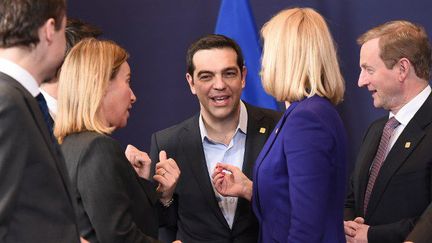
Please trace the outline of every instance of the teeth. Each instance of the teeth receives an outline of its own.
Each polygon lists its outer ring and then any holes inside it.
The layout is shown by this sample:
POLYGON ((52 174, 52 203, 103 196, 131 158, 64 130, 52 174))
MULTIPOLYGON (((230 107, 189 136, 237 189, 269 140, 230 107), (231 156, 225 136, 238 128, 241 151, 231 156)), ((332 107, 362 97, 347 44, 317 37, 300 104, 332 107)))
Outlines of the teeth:
POLYGON ((221 101, 227 99, 227 97, 223 96, 225 97, 214 97, 213 99, 217 101, 221 101))

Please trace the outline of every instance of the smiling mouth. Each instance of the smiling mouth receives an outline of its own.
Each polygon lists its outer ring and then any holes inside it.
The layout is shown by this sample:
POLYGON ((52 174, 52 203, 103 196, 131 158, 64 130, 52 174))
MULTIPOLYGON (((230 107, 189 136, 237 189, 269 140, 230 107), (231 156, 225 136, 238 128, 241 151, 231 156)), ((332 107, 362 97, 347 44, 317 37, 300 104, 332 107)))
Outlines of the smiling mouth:
POLYGON ((222 103, 226 101, 227 99, 228 101, 229 96, 216 96, 218 97, 213 97, 210 99, 217 103, 222 103))

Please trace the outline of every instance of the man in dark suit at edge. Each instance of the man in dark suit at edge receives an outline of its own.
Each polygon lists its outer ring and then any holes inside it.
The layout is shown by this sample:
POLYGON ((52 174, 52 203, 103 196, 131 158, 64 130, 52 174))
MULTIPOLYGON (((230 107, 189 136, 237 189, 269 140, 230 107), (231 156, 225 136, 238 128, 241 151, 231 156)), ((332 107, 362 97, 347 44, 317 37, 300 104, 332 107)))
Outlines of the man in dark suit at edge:
POLYGON ((431 171, 432 161, 432 101, 431 88, 428 83, 432 64, 430 42, 423 27, 406 21, 392 21, 369 30, 357 40, 361 46, 360 61, 361 71, 358 82, 358 86, 367 88, 372 93, 373 103, 376 108, 383 108, 389 111, 389 115, 376 121, 369 127, 358 155, 345 207, 345 230, 347 242, 393 243, 406 240, 418 243, 431 242, 431 229, 424 226, 428 220, 418 221, 419 217, 425 212, 432 199, 431 171))
POLYGON ((65 45, 66 5, 64 0, 1 0, 0 6, 0 152, 0 242, 18 242, 23 243, 32 242, 59 243, 79 242, 78 232, 74 210, 73 197, 64 162, 51 132, 51 124, 46 122, 49 116, 44 100, 38 89, 39 85, 54 76, 64 57, 65 45))
MULTIPOLYGON (((166 209, 165 220, 170 221, 177 231, 177 238, 185 243, 204 242, 222 243, 235 242, 251 243, 257 241, 258 225, 249 203, 245 200, 232 197, 223 197, 215 191, 212 185, 210 176, 217 162, 224 162, 239 166, 247 176, 251 179, 253 165, 257 156, 281 115, 276 112, 251 106, 240 100, 241 92, 245 85, 246 70, 240 47, 230 38, 220 35, 207 35, 193 43, 189 48, 187 54, 187 72, 186 77, 192 93, 197 96, 200 104, 200 113, 174 126, 158 132, 152 135, 150 155, 153 161, 158 161, 158 152, 164 149, 169 156, 176 160, 182 173, 178 182, 173 200, 173 204, 166 209)), ((167 235, 161 235, 164 239, 167 235)))

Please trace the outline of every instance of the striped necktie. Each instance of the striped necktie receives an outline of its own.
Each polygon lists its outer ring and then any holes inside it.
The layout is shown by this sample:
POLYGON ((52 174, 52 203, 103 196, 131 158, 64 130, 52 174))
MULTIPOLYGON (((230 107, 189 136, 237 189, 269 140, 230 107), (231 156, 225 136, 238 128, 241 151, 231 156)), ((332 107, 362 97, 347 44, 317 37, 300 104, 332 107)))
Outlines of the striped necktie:
POLYGON ((366 190, 364 200, 364 216, 366 213, 371 194, 372 191, 380 170, 387 155, 389 144, 390 139, 396 127, 400 124, 395 117, 391 117, 386 123, 384 127, 379 146, 372 165, 366 190))

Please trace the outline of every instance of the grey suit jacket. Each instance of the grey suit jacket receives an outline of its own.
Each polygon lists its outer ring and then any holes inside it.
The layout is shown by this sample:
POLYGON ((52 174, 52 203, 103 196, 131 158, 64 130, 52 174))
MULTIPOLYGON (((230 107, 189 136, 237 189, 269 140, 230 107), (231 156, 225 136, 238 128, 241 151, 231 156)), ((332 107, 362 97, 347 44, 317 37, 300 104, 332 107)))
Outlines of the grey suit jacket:
POLYGON ((74 211, 73 197, 64 162, 58 147, 52 141, 43 117, 36 100, 21 84, 7 75, 0 73, 0 214, 0 242, 50 242, 54 243, 63 242, 79 242, 78 233, 74 211))
POLYGON ((127 159, 121 146, 111 137, 94 132, 83 132, 72 134, 67 136, 61 146, 72 183, 76 188, 78 207, 77 212, 81 233, 89 242, 114 243, 122 242, 133 243, 152 243, 157 242, 158 222, 156 203, 157 199, 156 190, 152 182, 139 178, 127 159))
MULTIPOLYGON (((240 242, 249 243, 257 241, 258 229, 258 223, 252 211, 250 202, 244 199, 239 199, 232 229, 231 231, 218 205, 209 177, 199 129, 199 114, 177 125, 155 133, 152 138, 150 155, 153 161, 158 161, 158 152, 165 149, 168 156, 175 159, 181 171, 181 175, 176 188, 174 205, 170 207, 164 220, 169 221, 177 227, 177 238, 185 243, 202 242, 224 243, 233 242, 240 242)), ((279 119, 281 114, 274 111, 257 108, 246 104, 248 116, 248 122, 246 144, 243 168, 243 172, 250 178, 252 178, 253 165, 263 145, 279 119), (265 133, 260 133, 260 128, 266 128, 265 133)))
POLYGON ((432 95, 430 95, 405 128, 390 151, 383 164, 375 183, 369 202, 367 214, 363 216, 363 203, 369 175, 369 169, 376 153, 384 125, 388 118, 388 116, 378 120, 369 127, 358 155, 356 165, 351 180, 350 189, 345 206, 345 219, 350 220, 359 216, 365 218, 365 223, 371 226, 368 232, 368 239, 370 243, 403 242, 405 238, 417 242, 432 242, 427 240, 423 241, 421 239, 431 238, 431 229, 423 230, 419 229, 410 234, 419 218, 426 209, 432 200, 432 95))

